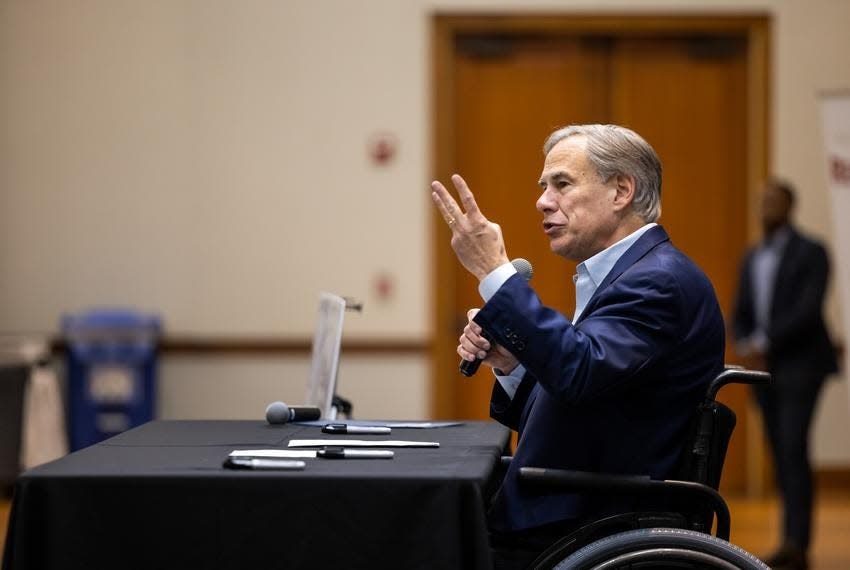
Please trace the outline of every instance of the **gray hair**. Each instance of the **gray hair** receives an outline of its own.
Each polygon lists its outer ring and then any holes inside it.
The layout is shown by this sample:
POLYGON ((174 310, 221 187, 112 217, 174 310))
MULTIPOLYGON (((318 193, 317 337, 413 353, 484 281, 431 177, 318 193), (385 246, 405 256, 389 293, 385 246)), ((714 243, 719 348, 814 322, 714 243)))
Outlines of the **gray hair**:
POLYGON ((639 135, 630 129, 615 125, 590 124, 592 125, 571 125, 557 130, 548 137, 543 147, 544 155, 548 154, 557 143, 571 136, 583 136, 586 140, 587 157, 601 179, 606 182, 618 174, 633 178, 635 183, 635 195, 632 205, 633 210, 647 223, 657 221, 661 213, 661 163, 653 148, 639 135))

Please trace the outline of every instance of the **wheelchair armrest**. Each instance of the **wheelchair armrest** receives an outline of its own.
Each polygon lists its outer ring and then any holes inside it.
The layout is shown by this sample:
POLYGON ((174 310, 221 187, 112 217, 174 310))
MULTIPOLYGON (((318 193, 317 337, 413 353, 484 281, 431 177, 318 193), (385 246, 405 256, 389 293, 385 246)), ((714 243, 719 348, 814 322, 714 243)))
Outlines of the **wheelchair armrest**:
POLYGON ((638 492, 648 489, 647 485, 652 482, 650 476, 632 475, 619 475, 571 470, 531 467, 520 467, 520 479, 526 481, 554 487, 565 487, 573 490, 590 491, 597 491, 601 490, 610 491, 638 492))
POLYGON ((730 383, 738 383, 756 385, 762 385, 767 384, 771 381, 771 376, 768 372, 751 370, 732 365, 727 367, 724 371, 712 380, 706 394, 706 399, 710 400, 714 400, 719 389, 730 383))
POLYGON ((579 471, 531 467, 520 467, 520 480, 552 488, 556 487, 568 490, 599 493, 604 492, 644 494, 669 494, 689 496, 692 500, 704 500, 715 513, 717 520, 717 536, 725 540, 729 540, 730 528, 730 513, 725 501, 716 490, 706 485, 689 481, 667 480, 653 480, 649 476, 604 474, 579 471))

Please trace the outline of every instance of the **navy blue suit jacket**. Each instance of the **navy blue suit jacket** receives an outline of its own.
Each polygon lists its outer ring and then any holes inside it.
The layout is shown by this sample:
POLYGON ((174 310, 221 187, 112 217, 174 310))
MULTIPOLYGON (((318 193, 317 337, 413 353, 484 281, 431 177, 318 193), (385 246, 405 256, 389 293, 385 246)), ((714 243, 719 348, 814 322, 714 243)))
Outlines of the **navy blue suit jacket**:
POLYGON ((500 531, 516 531, 558 521, 582 519, 634 509, 635 499, 627 497, 606 497, 542 491, 520 483, 517 475, 521 466, 549 467, 601 472, 639 474, 660 478, 671 476, 680 457, 689 423, 710 380, 724 369, 724 323, 712 285, 699 267, 672 245, 664 229, 658 226, 647 231, 626 251, 594 293, 575 326, 564 315, 544 306, 526 281, 517 274, 509 279, 476 315, 475 321, 518 358, 528 371, 511 400, 496 381, 490 406, 492 417, 520 433, 514 457, 490 511, 490 527, 500 531))
MULTIPOLYGON (((811 382, 814 386, 827 375, 836 372, 838 368, 835 352, 822 316, 822 310, 829 274, 829 258, 826 250, 820 243, 801 234, 795 228, 790 227, 790 236, 780 260, 774 285, 767 334, 770 342, 767 355, 768 367, 771 372, 782 369, 799 371, 796 380, 811 382)), ((746 338, 754 332, 756 325, 752 273, 753 259, 756 249, 749 250, 741 265, 739 285, 733 319, 734 334, 737 339, 746 338)), ((780 374, 772 379, 776 388, 787 388, 778 384, 793 377, 780 374)))

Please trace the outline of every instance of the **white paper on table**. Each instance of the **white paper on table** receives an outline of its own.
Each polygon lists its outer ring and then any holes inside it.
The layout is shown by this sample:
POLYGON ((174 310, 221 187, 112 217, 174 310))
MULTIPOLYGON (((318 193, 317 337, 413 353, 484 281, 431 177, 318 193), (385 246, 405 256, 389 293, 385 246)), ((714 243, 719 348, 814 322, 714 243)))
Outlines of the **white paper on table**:
POLYGON ((316 458, 317 454, 316 451, 308 450, 292 450, 270 449, 255 449, 251 450, 234 450, 228 456, 235 457, 270 458, 316 458))
MULTIPOLYGON (((394 428, 417 429, 434 429, 438 428, 462 426, 465 423, 457 421, 399 421, 377 420, 357 420, 347 419, 339 423, 344 423, 349 426, 378 426, 394 428)), ((323 420, 302 421, 292 422, 298 425, 322 427, 329 423, 327 419, 323 420)))
POLYGON ((398 440, 367 440, 345 439, 306 439, 300 440, 296 439, 289 442, 288 447, 316 447, 331 446, 354 447, 424 447, 435 448, 440 446, 439 442, 408 441, 398 440))
POLYGON ((463 425, 463 422, 454 422, 450 421, 436 422, 423 422, 417 421, 413 422, 395 421, 388 421, 381 424, 388 427, 395 428, 418 429, 432 429, 446 427, 454 427, 463 425))

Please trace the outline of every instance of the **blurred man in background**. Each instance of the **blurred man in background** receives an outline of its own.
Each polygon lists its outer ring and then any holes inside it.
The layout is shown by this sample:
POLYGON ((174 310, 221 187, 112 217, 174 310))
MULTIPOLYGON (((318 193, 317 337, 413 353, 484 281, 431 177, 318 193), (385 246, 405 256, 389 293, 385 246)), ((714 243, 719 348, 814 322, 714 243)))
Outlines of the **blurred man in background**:
POLYGON ((775 180, 766 184, 761 201, 762 241, 745 255, 741 268, 733 325, 739 356, 748 359, 748 367, 766 370, 772 374, 772 384, 755 388, 756 397, 762 411, 767 435, 776 470, 776 479, 783 501, 783 534, 781 548, 765 561, 774 569, 807 569, 807 553, 811 540, 813 489, 809 450, 809 433, 821 387, 827 375, 838 370, 835 353, 822 317, 822 309, 829 273, 829 262, 826 250, 821 244, 801 234, 790 222, 796 194, 790 184, 775 180))

